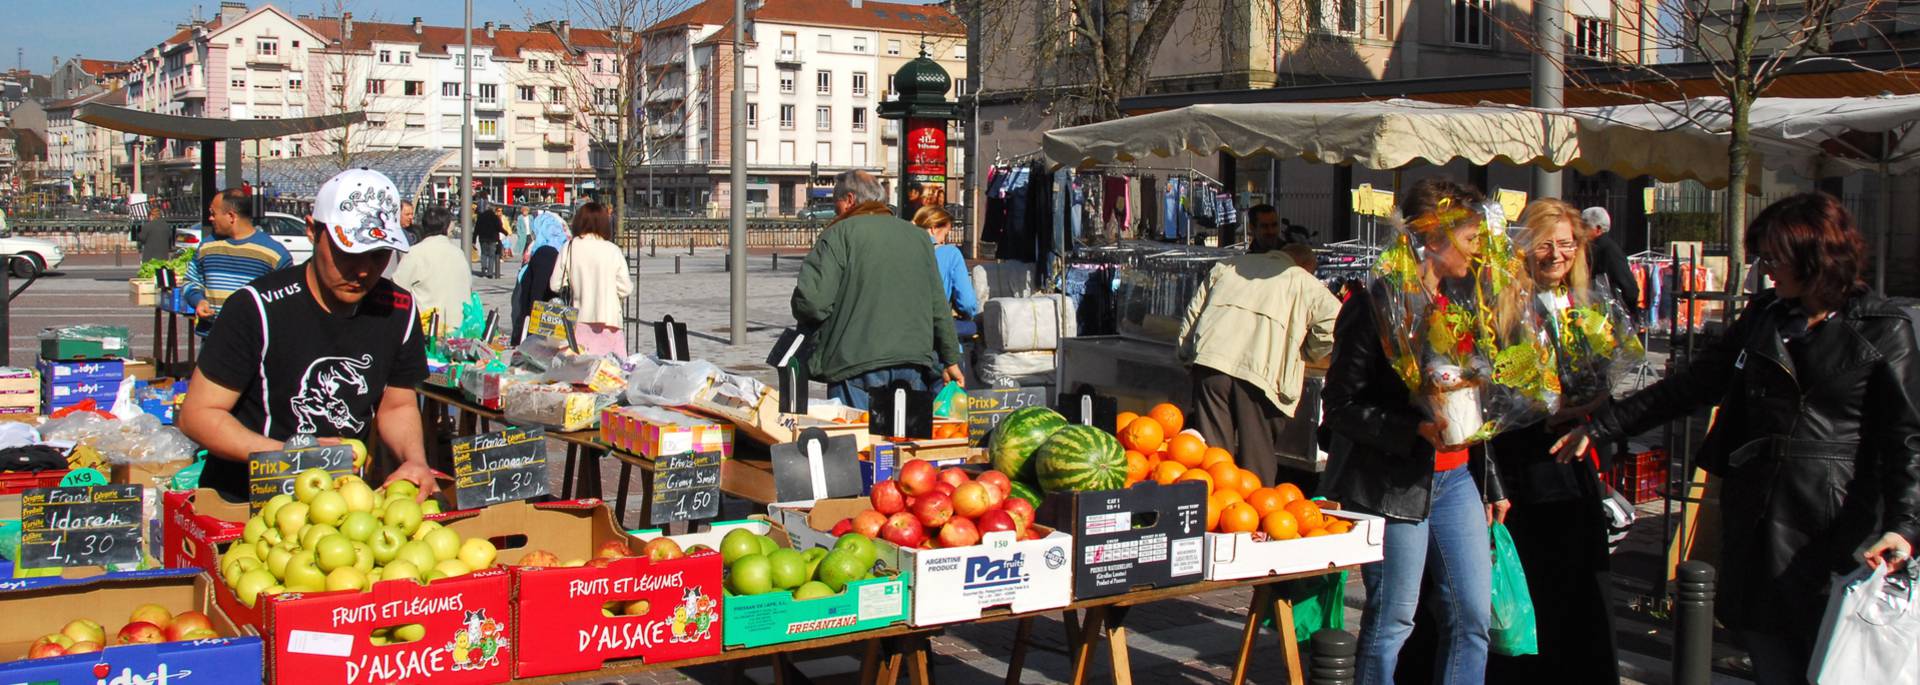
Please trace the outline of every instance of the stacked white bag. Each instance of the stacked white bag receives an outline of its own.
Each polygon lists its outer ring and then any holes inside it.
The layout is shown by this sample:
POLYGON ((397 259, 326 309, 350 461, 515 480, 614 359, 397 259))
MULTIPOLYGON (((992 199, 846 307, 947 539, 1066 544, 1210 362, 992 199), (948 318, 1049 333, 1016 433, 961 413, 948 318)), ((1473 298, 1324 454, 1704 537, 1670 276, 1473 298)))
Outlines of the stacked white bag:
POLYGON ((1077 321, 1071 300, 1062 294, 1021 297, 997 297, 985 301, 980 319, 983 348, 978 374, 983 381, 995 387, 1052 384, 1056 366, 1055 355, 1061 339, 1077 336, 1077 321))

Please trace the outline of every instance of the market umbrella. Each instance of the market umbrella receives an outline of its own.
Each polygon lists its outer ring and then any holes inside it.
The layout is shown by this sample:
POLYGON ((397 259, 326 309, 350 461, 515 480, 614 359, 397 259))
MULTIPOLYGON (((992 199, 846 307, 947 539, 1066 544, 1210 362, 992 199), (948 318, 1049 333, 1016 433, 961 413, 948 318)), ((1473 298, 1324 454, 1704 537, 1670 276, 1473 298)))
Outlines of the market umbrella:
MULTIPOLYGON (((1262 154, 1383 170, 1398 169, 1414 163, 1446 164, 1457 159, 1481 165, 1499 162, 1594 173, 1609 171, 1625 176, 1650 175, 1665 182, 1694 178, 1711 184, 1715 145, 1723 161, 1725 145, 1710 135, 1678 136, 1656 129, 1529 109, 1492 105, 1460 106, 1397 100, 1339 103, 1207 104, 1051 131, 1044 135, 1044 151, 1054 165, 1078 168, 1125 163, 1149 157, 1170 157, 1183 152, 1206 154, 1225 152, 1244 157, 1262 154)), ((1725 184, 1723 169, 1717 182, 1725 184)))

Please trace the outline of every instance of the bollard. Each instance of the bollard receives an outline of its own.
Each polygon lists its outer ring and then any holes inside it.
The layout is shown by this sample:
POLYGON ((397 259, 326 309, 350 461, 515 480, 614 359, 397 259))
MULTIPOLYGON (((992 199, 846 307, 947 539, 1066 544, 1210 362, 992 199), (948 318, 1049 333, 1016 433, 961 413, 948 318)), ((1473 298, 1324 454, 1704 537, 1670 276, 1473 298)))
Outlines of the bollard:
POLYGON ((657 257, 657 241, 651 240, 649 242, 649 257, 657 257))
POLYGON ((690 232, 687 237, 687 252, 688 256, 693 256, 695 253, 695 236, 690 232))
POLYGON ((1325 629, 1311 636, 1308 681, 1309 685, 1352 685, 1356 682, 1357 662, 1357 637, 1341 630, 1325 629))
POLYGON ((1715 588, 1715 570, 1709 563, 1692 559, 1677 567, 1674 609, 1675 629, 1672 682, 1676 685, 1706 685, 1710 682, 1713 638, 1713 607, 1715 588))
POLYGON ((772 270, 777 272, 779 269, 780 255, 777 251, 772 254, 772 270))
POLYGON ((681 256, 674 256, 674 274, 681 274, 681 256))

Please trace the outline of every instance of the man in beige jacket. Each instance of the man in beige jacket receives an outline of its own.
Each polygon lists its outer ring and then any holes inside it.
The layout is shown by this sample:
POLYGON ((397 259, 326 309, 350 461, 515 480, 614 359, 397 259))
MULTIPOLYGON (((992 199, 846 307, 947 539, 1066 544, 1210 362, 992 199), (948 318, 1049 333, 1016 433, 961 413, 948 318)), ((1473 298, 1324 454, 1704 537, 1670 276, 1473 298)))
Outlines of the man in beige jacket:
POLYGON ((1181 327, 1178 351, 1183 362, 1190 364, 1196 408, 1196 427, 1209 444, 1233 451, 1238 464, 1257 473, 1265 484, 1274 484, 1279 474, 1276 439, 1298 407, 1303 386, 1306 362, 1328 356, 1333 346, 1333 328, 1341 303, 1313 274, 1316 263, 1311 248, 1300 243, 1272 250, 1278 241, 1276 223, 1268 229, 1255 217, 1252 253, 1218 263, 1191 301, 1181 327))

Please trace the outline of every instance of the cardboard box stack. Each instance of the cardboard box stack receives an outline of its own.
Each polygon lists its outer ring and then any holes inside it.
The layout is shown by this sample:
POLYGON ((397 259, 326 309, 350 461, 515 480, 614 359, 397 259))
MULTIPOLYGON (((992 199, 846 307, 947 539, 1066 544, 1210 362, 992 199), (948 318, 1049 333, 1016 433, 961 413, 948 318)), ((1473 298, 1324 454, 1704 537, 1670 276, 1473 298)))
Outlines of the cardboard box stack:
POLYGON ((42 401, 41 386, 39 374, 31 369, 12 367, 0 367, 0 420, 33 421, 39 413, 42 401))
POLYGON ((124 361, 116 359, 77 361, 65 361, 42 359, 39 363, 45 407, 44 413, 50 414, 91 399, 103 410, 111 410, 125 374, 124 361))

